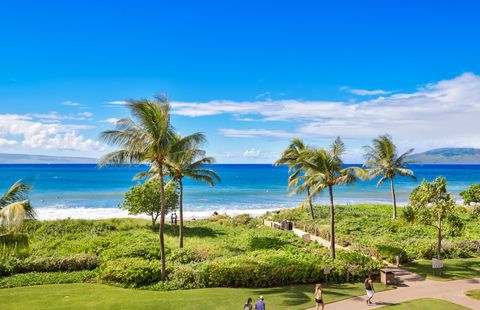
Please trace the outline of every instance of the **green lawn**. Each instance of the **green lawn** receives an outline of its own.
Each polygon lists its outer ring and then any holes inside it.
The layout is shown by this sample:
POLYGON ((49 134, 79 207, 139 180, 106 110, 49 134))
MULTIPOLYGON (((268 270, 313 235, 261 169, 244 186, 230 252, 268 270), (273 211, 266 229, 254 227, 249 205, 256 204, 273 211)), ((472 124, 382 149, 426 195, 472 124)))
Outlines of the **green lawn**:
POLYGON ((465 259, 448 259, 444 260, 445 268, 442 276, 434 276, 432 271, 431 264, 431 260, 420 260, 414 263, 407 265, 402 267, 410 271, 421 275, 429 278, 433 280, 453 280, 480 277, 480 258, 469 258, 465 259))
POLYGON ((443 300, 427 298, 418 299, 406 302, 397 305, 387 306, 383 308, 393 309, 398 310, 409 310, 413 309, 432 310, 468 310, 468 308, 443 300))
POLYGON ((470 297, 475 299, 479 299, 480 301, 480 289, 475 289, 477 290, 472 290, 465 292, 466 295, 470 297))
MULTIPOLYGON (((313 291, 313 285, 304 285, 274 288, 253 289, 237 288, 216 288, 172 291, 153 291, 126 289, 98 284, 56 284, 49 285, 0 289, 0 309, 116 309, 160 309, 164 310, 173 309, 241 309, 246 299, 251 296, 255 301, 260 295, 265 296, 265 301, 269 309, 303 309, 314 306, 313 291)), ((364 294, 363 282, 354 284, 340 284, 324 288, 324 302, 329 303, 364 294)), ((380 285, 376 285, 377 291, 387 289, 380 285)))

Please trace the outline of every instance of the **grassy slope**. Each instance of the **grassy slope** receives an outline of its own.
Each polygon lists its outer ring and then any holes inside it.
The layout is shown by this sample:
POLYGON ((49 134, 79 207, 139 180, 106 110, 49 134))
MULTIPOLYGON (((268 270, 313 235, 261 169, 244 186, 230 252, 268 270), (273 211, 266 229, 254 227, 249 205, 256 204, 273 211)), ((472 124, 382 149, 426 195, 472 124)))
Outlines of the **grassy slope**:
MULTIPOLYGON (((436 232, 433 227, 408 223, 402 219, 403 207, 398 207, 399 219, 392 221, 392 206, 376 204, 356 204, 352 205, 337 205, 335 210, 336 216, 336 242, 342 245, 350 245, 356 249, 362 249, 366 254, 378 244, 398 246, 406 250, 411 258, 419 258, 427 252, 431 256, 435 254, 436 232)), ((310 220, 307 208, 296 208, 284 210, 278 213, 271 213, 266 217, 272 217, 276 220, 291 219, 300 227, 313 232, 317 229, 321 236, 328 239, 329 231, 329 212, 327 206, 315 206, 316 221, 310 220)), ((480 220, 470 212, 461 212, 465 225, 464 231, 454 237, 446 236, 444 242, 444 251, 449 247, 449 241, 454 242, 464 240, 480 240, 480 220)))
POLYGON ((431 260, 420 260, 414 263, 404 266, 404 268, 412 272, 416 273, 434 280, 453 280, 480 277, 480 258, 468 258, 466 259, 447 259, 444 261, 445 269, 442 276, 434 276, 432 271, 431 264, 431 260))
POLYGON ((437 299, 426 298, 422 299, 419 299, 406 302, 397 305, 387 306, 384 308, 399 310, 409 310, 413 309, 432 310, 458 310, 469 309, 462 306, 451 303, 447 301, 437 299))
MULTIPOLYGON (((2 309, 130 309, 151 309, 156 308, 164 310, 175 309, 240 309, 247 298, 251 297, 255 300, 261 295, 265 296, 266 303, 270 309, 302 309, 314 306, 313 291, 313 285, 304 285, 275 288, 253 289, 239 288, 235 289, 227 288, 218 288, 187 290, 160 292, 126 289, 97 284, 60 284, 4 289, 0 289, 0 305, 2 309)), ((324 299, 328 303, 364 294, 363 283, 343 284, 325 288, 324 299)), ((377 285, 377 291, 385 290, 383 286, 377 285)))
POLYGON ((480 289, 476 289, 478 290, 473 290, 465 292, 466 295, 470 297, 475 299, 479 299, 480 301, 480 289))

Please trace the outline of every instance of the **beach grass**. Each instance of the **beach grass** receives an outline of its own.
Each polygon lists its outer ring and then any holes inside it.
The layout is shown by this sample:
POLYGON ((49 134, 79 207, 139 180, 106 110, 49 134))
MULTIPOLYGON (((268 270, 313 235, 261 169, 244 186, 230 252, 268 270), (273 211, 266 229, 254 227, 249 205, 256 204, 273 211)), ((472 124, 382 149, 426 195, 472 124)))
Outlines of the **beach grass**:
MULTIPOLYGON (((175 309, 240 309, 248 297, 252 297, 254 301, 263 295, 268 309, 283 309, 287 310, 302 309, 314 306, 313 285, 301 285, 271 288, 252 289, 246 288, 216 288, 154 292, 152 291, 127 289, 99 284, 90 284, 61 284, 0 289, 0 305, 5 309, 52 309, 52 304, 57 309, 152 309, 156 308, 164 310, 175 309)), ((335 284, 324 288, 324 299, 326 303, 330 303, 364 294, 363 283, 335 284)), ((376 285, 377 292, 387 289, 382 285, 376 285)))
POLYGON ((445 267, 441 275, 434 275, 431 265, 431 260, 419 260, 410 264, 403 266, 407 270, 418 274, 429 279, 443 281, 463 279, 473 278, 480 277, 480 258, 460 258, 458 259, 445 259, 444 262, 445 267))
POLYGON ((438 299, 428 298, 421 298, 423 299, 418 299, 401 303, 400 304, 387 306, 385 308, 389 309, 402 310, 418 309, 427 310, 458 310, 469 309, 462 306, 446 301, 438 299))

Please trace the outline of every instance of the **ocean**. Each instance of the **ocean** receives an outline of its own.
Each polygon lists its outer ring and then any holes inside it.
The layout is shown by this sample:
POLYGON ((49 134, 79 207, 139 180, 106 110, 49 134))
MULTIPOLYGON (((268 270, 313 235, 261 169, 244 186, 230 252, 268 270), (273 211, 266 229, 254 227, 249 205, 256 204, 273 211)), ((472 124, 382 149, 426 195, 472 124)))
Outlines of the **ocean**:
MULTIPOLYGON (((2 164, 0 168, 0 192, 2 193, 17 180, 21 179, 33 186, 29 196, 32 204, 38 212, 41 219, 67 218, 102 218, 127 216, 126 212, 118 208, 126 191, 138 182, 131 179, 138 172, 146 169, 146 167, 111 167, 100 169, 94 164, 57 164, 53 165, 33 164, 2 164)), ((275 167, 271 165, 251 165, 247 164, 231 165, 218 164, 209 166, 218 173, 222 181, 213 188, 205 184, 185 179, 184 204, 186 216, 199 218, 207 216, 215 212, 231 214, 248 213, 256 215, 272 210, 295 207, 305 199, 304 195, 290 196, 287 188, 288 167, 275 167)), ((409 167, 414 171, 418 181, 402 177, 396 178, 396 190, 398 203, 406 204, 410 191, 418 185, 422 179, 432 180, 438 176, 446 176, 448 183, 448 189, 456 199, 460 199, 458 194, 472 184, 480 183, 480 165, 413 165, 409 167)), ((376 181, 360 181, 351 186, 337 186, 334 190, 335 203, 350 204, 360 202, 383 203, 391 203, 390 184, 386 183, 380 188, 376 188, 376 181)), ((316 203, 327 203, 327 193, 323 193, 316 199, 316 203)))

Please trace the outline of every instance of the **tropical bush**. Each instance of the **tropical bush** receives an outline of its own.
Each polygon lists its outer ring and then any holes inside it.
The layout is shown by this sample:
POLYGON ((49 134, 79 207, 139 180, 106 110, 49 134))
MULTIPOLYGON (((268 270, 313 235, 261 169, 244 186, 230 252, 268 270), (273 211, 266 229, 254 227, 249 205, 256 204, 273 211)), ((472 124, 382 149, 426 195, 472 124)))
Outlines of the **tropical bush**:
POLYGON ((462 198, 464 202, 464 204, 468 205, 472 203, 480 203, 480 184, 473 184, 466 190, 460 193, 460 195, 462 198))
POLYGON ((123 284, 127 286, 137 287, 143 285, 151 284, 160 280, 160 268, 158 261, 146 260, 139 258, 124 258, 108 261, 102 265, 100 272, 100 278, 108 282, 113 282, 123 284))

